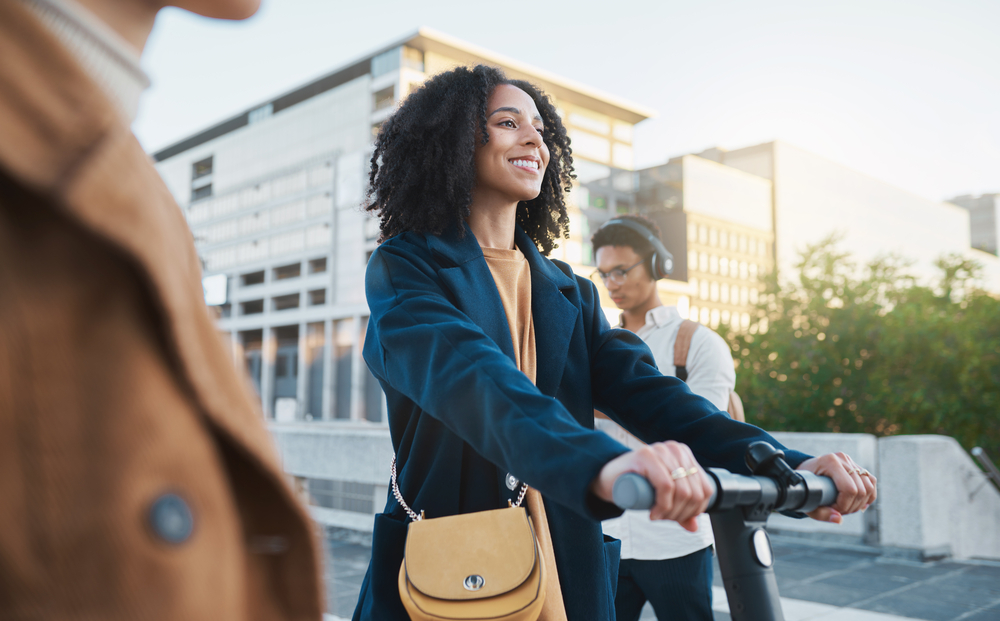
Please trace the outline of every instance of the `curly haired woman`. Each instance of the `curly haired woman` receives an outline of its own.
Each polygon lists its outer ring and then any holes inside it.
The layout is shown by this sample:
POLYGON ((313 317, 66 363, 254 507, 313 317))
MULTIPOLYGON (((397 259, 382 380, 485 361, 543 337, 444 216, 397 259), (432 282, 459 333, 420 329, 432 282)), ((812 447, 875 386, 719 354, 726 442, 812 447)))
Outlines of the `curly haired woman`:
MULTIPOLYGON (((658 491, 652 519, 672 519, 693 530, 696 516, 706 508, 710 491, 702 473, 673 480, 670 474, 680 468, 721 467, 746 474, 745 447, 758 439, 781 445, 762 430, 730 419, 675 378, 661 376, 647 347, 629 331, 610 329, 591 281, 576 277, 566 264, 544 258, 569 231, 564 195, 574 176, 570 142, 554 106, 540 90, 488 66, 441 73, 412 94, 380 130, 372 159, 367 209, 378 214, 383 237, 366 270, 366 291, 371 314, 363 357, 385 391, 401 496, 412 509, 437 517, 501 508, 518 497, 522 480, 536 490, 528 508, 537 524, 547 566, 554 568, 543 618, 582 621, 613 618, 619 542, 604 542, 599 521, 622 513, 609 501, 616 476, 632 470, 646 476, 658 491), (633 452, 592 427, 595 407, 650 444, 633 452)), ((353 619, 407 619, 397 587, 409 517, 392 493, 383 512, 375 517, 372 557, 353 619)), ((815 458, 786 450, 789 464, 833 477, 841 493, 835 506, 812 514, 817 519, 839 521, 840 515, 864 508, 875 499, 874 479, 857 475, 851 458, 839 453, 815 458)))

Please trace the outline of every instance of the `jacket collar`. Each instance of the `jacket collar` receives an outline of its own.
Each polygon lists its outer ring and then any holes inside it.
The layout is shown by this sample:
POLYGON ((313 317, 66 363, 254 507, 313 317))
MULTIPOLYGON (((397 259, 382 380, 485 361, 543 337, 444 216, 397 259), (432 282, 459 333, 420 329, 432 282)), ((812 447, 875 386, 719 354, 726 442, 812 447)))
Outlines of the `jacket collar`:
MULTIPOLYGON (((459 266, 475 260, 484 258, 481 248, 471 229, 465 221, 460 225, 452 226, 439 235, 427 235, 427 243, 430 250, 459 266)), ((525 257, 533 273, 537 273, 544 277, 559 289, 575 288, 575 282, 539 252, 535 244, 518 224, 515 230, 515 244, 525 257)))
POLYGON ((200 263, 183 215, 148 158, 110 102, 63 47, 20 2, 0 1, 0 130, 0 171, 45 199, 40 208, 52 208, 121 251, 125 259, 133 265, 158 310, 171 360, 175 361, 181 381, 190 386, 200 409, 217 430, 239 443, 292 498, 279 475, 280 469, 270 436, 259 420, 259 410, 250 398, 249 385, 233 368, 232 358, 223 346, 203 301, 200 263))

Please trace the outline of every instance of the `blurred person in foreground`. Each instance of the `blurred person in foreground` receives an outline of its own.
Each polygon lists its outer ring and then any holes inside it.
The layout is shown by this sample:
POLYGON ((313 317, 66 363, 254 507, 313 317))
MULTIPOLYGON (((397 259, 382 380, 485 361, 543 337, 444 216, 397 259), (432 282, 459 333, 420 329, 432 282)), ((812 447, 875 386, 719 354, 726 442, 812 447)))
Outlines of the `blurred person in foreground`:
MULTIPOLYGON (((311 524, 284 477, 246 379, 238 373, 204 303, 199 262, 183 215, 129 129, 147 81, 138 60, 162 3, 149 0, 5 0, 0 3, 0 551, 0 619, 320 619, 322 614, 316 552, 311 524)), ((256 12, 258 0, 187 0, 176 5, 206 16, 240 20, 256 12)))
MULTIPOLYGON (((431 518, 498 509, 518 500, 524 485, 547 579, 542 621, 596 621, 613 619, 620 544, 603 538, 600 521, 623 513, 612 502, 612 484, 624 472, 638 472, 657 489, 652 519, 673 519, 689 530, 697 530, 696 517, 707 508, 710 492, 702 467, 723 467, 745 474, 744 450, 756 439, 781 445, 760 428, 734 421, 677 379, 659 374, 648 348, 631 332, 611 328, 600 306, 596 287, 565 264, 545 257, 570 230, 564 194, 573 180, 573 162, 568 135, 551 100, 528 82, 508 79, 498 68, 481 65, 439 73, 413 91, 379 129, 371 162, 368 210, 380 216, 381 242, 368 263, 365 294, 371 311, 363 357, 386 394, 390 434, 396 458, 399 495, 389 492, 384 512, 375 516, 371 559, 354 615, 354 621, 407 619, 399 589, 409 521, 424 511, 431 518), (649 444, 634 451, 593 428, 595 406, 649 444)), ((814 457, 790 450, 785 455, 792 466, 832 476, 840 491, 836 507, 819 509, 811 515, 826 521, 865 507, 876 498, 875 483, 843 453, 814 457)))
MULTIPOLYGON (((713 534, 708 514, 697 516, 698 530, 692 533, 671 521, 650 521, 647 512, 627 511, 623 516, 602 522, 604 534, 622 541, 621 559, 615 603, 617 621, 635 621, 640 617, 644 604, 649 600, 660 620, 712 621, 712 556, 713 534)), ((617 326, 637 334, 651 350, 660 372, 676 377, 675 350, 684 321, 676 306, 665 306, 658 295, 656 283, 663 275, 657 270, 658 252, 646 235, 661 239, 659 227, 650 219, 640 215, 620 215, 606 223, 591 237, 597 265, 594 280, 599 276, 611 299, 622 312, 617 326), (642 228, 638 230, 630 227, 629 222, 642 228)), ((686 383, 691 392, 706 398, 721 411, 726 411, 736 380, 730 349, 724 339, 706 326, 694 325, 683 367, 686 371, 686 383)), ((599 416, 594 425, 629 448, 638 449, 643 443, 610 420, 599 416)))

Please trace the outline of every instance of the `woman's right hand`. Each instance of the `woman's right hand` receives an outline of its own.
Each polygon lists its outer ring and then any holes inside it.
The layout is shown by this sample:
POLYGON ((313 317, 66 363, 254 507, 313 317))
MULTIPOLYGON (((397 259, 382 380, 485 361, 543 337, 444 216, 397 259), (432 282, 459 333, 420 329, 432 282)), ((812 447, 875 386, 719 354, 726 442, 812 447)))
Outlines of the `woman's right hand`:
POLYGON ((712 491, 705 474, 686 445, 678 442, 669 441, 649 445, 621 455, 605 464, 591 486, 593 493, 607 502, 612 502, 612 488, 618 477, 625 473, 632 472, 642 475, 651 483, 656 491, 656 503, 649 513, 652 520, 668 519, 677 521, 683 528, 692 532, 697 531, 696 517, 706 510, 712 491))

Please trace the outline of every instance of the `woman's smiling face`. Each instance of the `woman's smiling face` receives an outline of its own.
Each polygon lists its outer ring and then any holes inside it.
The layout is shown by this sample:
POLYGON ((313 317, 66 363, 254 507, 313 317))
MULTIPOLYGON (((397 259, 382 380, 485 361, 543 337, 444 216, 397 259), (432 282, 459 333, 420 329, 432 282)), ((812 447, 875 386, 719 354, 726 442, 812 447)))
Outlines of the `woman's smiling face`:
POLYGON ((488 101, 486 125, 489 140, 485 145, 477 139, 475 155, 476 177, 476 193, 478 197, 513 202, 532 200, 540 194, 543 176, 549 161, 549 151, 542 138, 543 127, 541 117, 533 100, 526 92, 512 85, 504 84, 495 88, 488 101))

